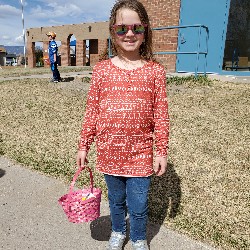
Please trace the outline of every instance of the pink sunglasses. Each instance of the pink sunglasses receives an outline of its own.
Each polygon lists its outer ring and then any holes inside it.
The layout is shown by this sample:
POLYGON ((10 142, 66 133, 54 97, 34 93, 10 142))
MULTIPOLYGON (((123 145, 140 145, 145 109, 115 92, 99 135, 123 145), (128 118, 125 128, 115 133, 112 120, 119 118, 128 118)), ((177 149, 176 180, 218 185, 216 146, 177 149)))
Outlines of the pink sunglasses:
POLYGON ((135 35, 140 34, 144 34, 145 30, 145 29, 147 26, 147 24, 135 24, 129 25, 122 24, 118 25, 113 25, 113 28, 115 32, 118 36, 122 36, 128 33, 129 30, 131 30, 135 35))

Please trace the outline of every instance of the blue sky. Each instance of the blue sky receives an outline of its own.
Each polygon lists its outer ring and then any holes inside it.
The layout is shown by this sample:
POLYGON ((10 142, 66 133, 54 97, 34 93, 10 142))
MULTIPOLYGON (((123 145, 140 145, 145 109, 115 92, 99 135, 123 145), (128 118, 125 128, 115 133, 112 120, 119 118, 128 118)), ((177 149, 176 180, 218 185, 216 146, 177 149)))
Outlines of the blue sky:
MULTIPOLYGON (((24 25, 25 29, 39 27, 43 27, 67 24, 75 24, 88 22, 107 21, 112 7, 116 0, 39 0, 23 0, 24 12, 24 25)), ((23 32, 21 4, 21 0, 0 0, 0 45, 23 45, 23 32)))

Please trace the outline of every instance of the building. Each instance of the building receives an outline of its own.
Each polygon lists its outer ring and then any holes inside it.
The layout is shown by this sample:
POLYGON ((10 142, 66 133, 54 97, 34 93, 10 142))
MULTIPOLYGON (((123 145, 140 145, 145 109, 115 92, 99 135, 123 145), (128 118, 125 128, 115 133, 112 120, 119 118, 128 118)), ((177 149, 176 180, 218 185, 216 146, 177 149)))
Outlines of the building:
POLYGON ((107 45, 108 41, 108 22, 98 22, 93 23, 87 23, 67 25, 47 27, 35 28, 31 28, 26 31, 27 43, 28 67, 35 67, 36 63, 35 58, 35 42, 42 42, 44 56, 47 56, 47 51, 49 42, 48 38, 46 34, 50 31, 54 31, 57 35, 55 40, 61 42, 60 50, 61 64, 63 66, 67 66, 71 65, 71 57, 70 38, 74 35, 76 39, 75 52, 75 66, 81 66, 86 65, 86 44, 89 43, 89 54, 91 65, 94 65, 99 59, 100 54, 104 51, 107 45))
POLYGON ((6 62, 6 51, 3 45, 0 45, 0 66, 5 66, 6 62))
POLYGON ((17 64, 17 55, 15 54, 6 54, 6 64, 4 65, 9 66, 16 66, 17 64))
POLYGON ((19 53, 19 47, 22 47, 23 49, 23 46, 8 46, 0 45, 0 66, 15 66, 20 65, 22 64, 22 60, 24 60, 24 55, 19 53))
MULTIPOLYGON (((141 0, 147 10, 151 20, 151 25, 153 29, 154 41, 154 51, 158 60, 165 65, 168 72, 217 73, 221 74, 229 72, 235 74, 249 74, 250 42, 250 1, 248 0, 182 0, 141 0)), ((106 52, 109 37, 108 26, 108 22, 97 22, 93 23, 87 23, 27 29, 27 50, 29 67, 35 67, 35 42, 43 42, 43 49, 45 54, 48 46, 48 41, 46 33, 52 30, 58 34, 56 40, 61 41, 61 65, 66 66, 71 65, 70 52, 70 39, 73 34, 76 38, 75 66, 81 66, 86 65, 86 43, 89 42, 89 62, 92 66, 98 61, 101 54, 106 52)))

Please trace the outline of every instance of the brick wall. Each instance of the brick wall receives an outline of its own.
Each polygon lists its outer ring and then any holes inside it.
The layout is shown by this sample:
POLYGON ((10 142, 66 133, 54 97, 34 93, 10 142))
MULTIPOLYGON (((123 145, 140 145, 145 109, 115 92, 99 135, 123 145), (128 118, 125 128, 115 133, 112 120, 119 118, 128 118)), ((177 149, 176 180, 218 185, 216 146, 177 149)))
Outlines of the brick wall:
POLYGON ((69 38, 61 42, 61 66, 71 66, 70 49, 70 40, 69 38))
MULTIPOLYGON (((44 52, 47 47, 48 39, 46 35, 49 31, 53 31, 57 33, 56 41, 61 41, 61 46, 60 50, 61 54, 61 66, 71 65, 69 44, 70 38, 74 33, 77 42, 76 53, 76 66, 82 66, 86 64, 86 52, 84 49, 86 40, 93 40, 92 44, 93 50, 90 54, 90 63, 92 66, 98 61, 101 54, 105 51, 107 44, 107 40, 109 36, 108 22, 97 22, 95 23, 88 23, 67 25, 48 27, 32 28, 27 30, 27 46, 29 67, 35 67, 34 54, 34 46, 35 42, 44 42, 44 52)), ((147 10, 150 18, 152 28, 170 26, 178 26, 179 24, 180 0, 139 0, 143 3, 147 10)), ((171 51, 176 51, 177 45, 178 29, 171 29, 173 30, 153 31, 153 48, 154 52, 171 51)), ((168 72, 175 72, 176 64, 176 55, 158 55, 156 57, 159 62, 166 66, 168 72)))
POLYGON ((85 41, 81 40, 77 40, 76 43, 76 66, 85 66, 86 64, 86 45, 85 41))
POLYGON ((99 60, 99 57, 102 52, 104 48, 104 41, 108 40, 109 35, 108 22, 97 22, 93 23, 87 23, 66 25, 47 27, 31 28, 26 31, 27 42, 28 60, 28 67, 35 67, 34 48, 35 42, 43 42, 43 52, 45 56, 47 55, 48 43, 48 38, 46 34, 50 31, 54 31, 57 35, 55 41, 61 41, 61 45, 59 49, 61 56, 61 66, 71 66, 70 49, 70 39, 73 34, 76 38, 76 66, 82 66, 86 65, 86 39, 92 41, 96 40, 94 47, 94 54, 90 55, 91 59, 91 67, 99 60))
MULTIPOLYGON (((179 26, 180 0, 140 0, 143 4, 147 10, 150 20, 152 28, 164 27, 169 26, 179 26)), ((171 51, 176 51, 177 47, 178 29, 173 29, 171 30, 153 31, 153 48, 154 52, 171 51)), ((175 72, 176 64, 176 55, 157 55, 156 57, 158 61, 165 65, 167 69, 167 72, 175 72)))
POLYGON ((35 49, 35 43, 33 42, 28 41, 27 44, 27 52, 28 62, 28 66, 32 68, 35 67, 36 67, 35 49))

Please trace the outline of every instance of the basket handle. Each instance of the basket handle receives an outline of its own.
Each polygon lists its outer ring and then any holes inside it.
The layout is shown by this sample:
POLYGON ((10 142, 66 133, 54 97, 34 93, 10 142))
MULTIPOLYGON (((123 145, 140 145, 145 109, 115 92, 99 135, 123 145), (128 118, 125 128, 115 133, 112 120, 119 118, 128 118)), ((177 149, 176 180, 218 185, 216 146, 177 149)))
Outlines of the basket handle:
POLYGON ((69 193, 72 193, 73 191, 74 186, 77 179, 82 170, 84 170, 86 168, 88 169, 90 176, 90 185, 91 193, 93 193, 93 175, 91 169, 87 166, 80 166, 78 170, 76 172, 73 178, 72 182, 70 186, 69 193))

